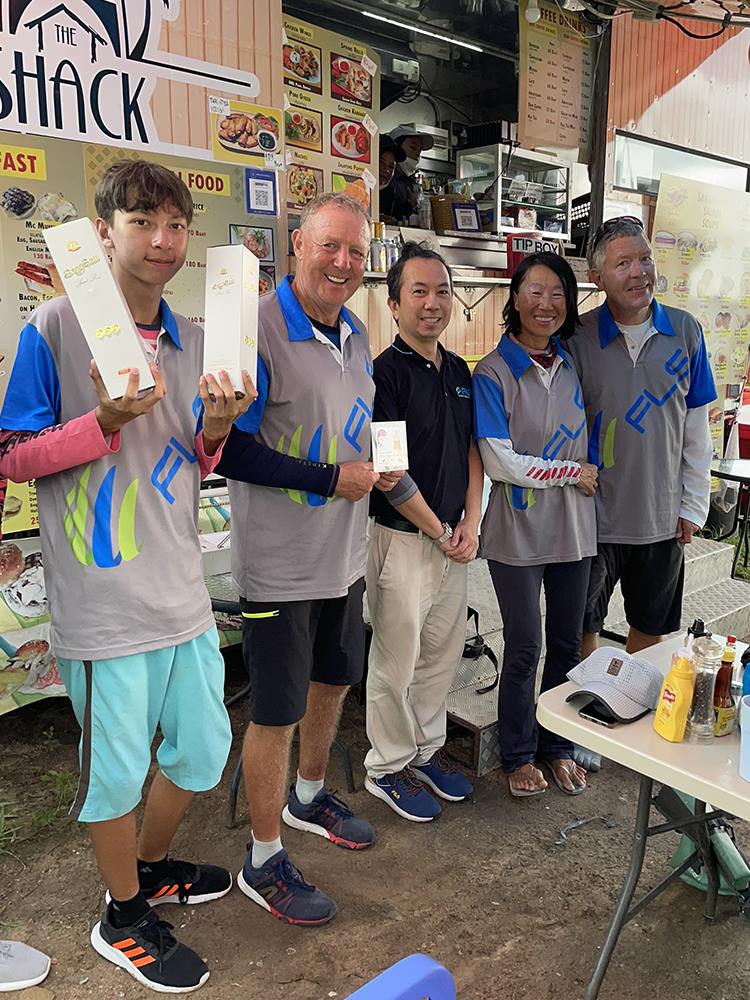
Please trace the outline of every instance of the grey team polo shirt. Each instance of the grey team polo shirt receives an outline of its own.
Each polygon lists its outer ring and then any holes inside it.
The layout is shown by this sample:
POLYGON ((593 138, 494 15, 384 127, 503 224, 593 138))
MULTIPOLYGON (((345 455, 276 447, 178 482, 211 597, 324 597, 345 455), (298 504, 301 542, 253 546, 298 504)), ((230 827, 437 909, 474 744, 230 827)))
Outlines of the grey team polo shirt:
MULTIPOLYGON (((195 638, 215 624, 203 577, 201 551, 196 525, 200 478, 194 438, 202 422, 202 405, 197 394, 203 354, 203 330, 183 317, 173 314, 162 300, 157 360, 167 387, 167 395, 148 412, 121 428, 120 449, 91 463, 37 479, 40 528, 46 586, 52 622, 51 641, 55 654, 65 658, 91 660, 119 657, 172 646, 195 638)), ((98 399, 88 373, 92 355, 67 297, 57 297, 36 308, 23 329, 0 420, 2 429, 37 431, 78 417, 97 407, 98 399)))
MULTIPOLYGON (((515 452, 551 460, 585 462, 587 449, 586 420, 579 382, 571 360, 557 339, 555 343, 562 362, 554 373, 549 388, 544 385, 535 364, 523 348, 504 335, 495 349, 477 364, 473 377, 476 438, 509 439, 515 452)), ((555 486, 537 490, 507 483, 493 482, 488 505, 481 527, 481 553, 484 558, 515 566, 526 566, 577 561, 596 552, 595 508, 592 499, 573 485, 555 486)))
MULTIPOLYGON (((320 333, 318 338, 294 293, 291 281, 287 276, 275 293, 262 297, 259 306, 257 398, 236 426, 276 451, 317 462, 336 463, 370 460, 370 429, 374 396, 373 368, 367 335, 362 323, 345 309, 340 311, 341 351, 320 333)), ((250 601, 279 602, 343 597, 351 585, 365 575, 368 498, 353 503, 336 496, 328 498, 313 493, 260 486, 229 480, 232 520, 232 575, 239 594, 250 601)))
POLYGON ((582 316, 582 326, 568 344, 580 378, 586 409, 589 437, 589 461, 600 468, 596 498, 599 540, 609 543, 647 544, 675 537, 683 489, 682 464, 684 425, 687 410, 707 405, 717 397, 701 326, 688 312, 653 301, 652 323, 657 333, 646 341, 634 364, 622 335, 606 303, 582 316))

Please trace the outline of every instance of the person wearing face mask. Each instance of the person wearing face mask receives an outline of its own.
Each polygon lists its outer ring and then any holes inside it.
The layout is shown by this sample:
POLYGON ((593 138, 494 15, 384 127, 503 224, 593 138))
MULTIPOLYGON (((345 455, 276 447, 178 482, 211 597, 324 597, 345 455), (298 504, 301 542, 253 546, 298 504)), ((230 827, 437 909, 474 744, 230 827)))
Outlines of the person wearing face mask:
MULTIPOLYGON (((406 158, 406 153, 387 133, 380 136, 379 151, 379 184, 381 201, 389 196, 384 194, 393 181, 397 165, 404 162, 406 158)), ((396 219, 388 213, 381 211, 380 220, 389 224, 395 223, 396 219)))
POLYGON ((410 126, 400 125, 387 134, 404 154, 403 160, 397 163, 393 180, 380 194, 380 205, 381 213, 398 221, 407 220, 417 210, 418 187, 415 176, 422 153, 433 148, 434 140, 429 134, 417 132, 410 126))

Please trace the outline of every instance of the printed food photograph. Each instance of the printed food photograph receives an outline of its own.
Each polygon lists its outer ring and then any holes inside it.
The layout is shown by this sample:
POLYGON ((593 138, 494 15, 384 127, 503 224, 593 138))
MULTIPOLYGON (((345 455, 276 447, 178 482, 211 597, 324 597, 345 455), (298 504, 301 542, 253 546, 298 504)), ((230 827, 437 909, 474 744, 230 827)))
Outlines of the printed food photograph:
POLYGON ((361 176, 349 174, 332 173, 332 191, 335 193, 344 193, 354 198, 362 204, 368 211, 370 207, 370 196, 366 184, 361 176))
POLYGON ((52 296, 64 293, 64 288, 56 267, 50 258, 45 260, 32 262, 24 260, 18 261, 15 268, 15 273, 23 279, 26 288, 29 293, 42 296, 52 296))
POLYGON ((235 152, 259 154, 275 152, 279 149, 280 130, 279 123, 276 119, 261 112, 251 113, 235 110, 226 115, 217 116, 217 134, 220 145, 229 150, 235 152))
POLYGON ((27 190, 16 187, 10 187, 5 190, 0 198, 0 206, 8 217, 12 219, 22 220, 28 218, 34 213, 36 206, 36 199, 34 195, 27 190))
POLYGON ((332 125, 331 136, 331 154, 370 163, 370 154, 371 136, 360 121, 353 121, 332 116, 331 121, 332 125))
POLYGON ((283 64, 285 76, 295 81, 301 81, 313 87, 320 88, 321 80, 322 54, 320 49, 298 43, 293 42, 283 45, 283 64))
POLYGON ((337 97, 349 98, 371 107, 372 93, 372 78, 359 61, 331 54, 331 97, 337 97))
POLYGON ((322 152, 323 123, 321 113, 292 106, 291 108, 285 111, 285 139, 288 144, 294 146, 315 151, 322 152))
POLYGON ((261 268, 259 274, 259 295, 264 295, 274 290, 276 286, 275 277, 275 272, 274 268, 267 267, 265 268, 261 268))
POLYGON ((69 221, 78 217, 78 211, 75 205, 60 192, 48 192, 39 198, 36 206, 39 217, 44 220, 60 224, 69 221))
POLYGON ((273 229, 268 228, 262 228, 242 225, 230 224, 230 244, 242 244, 261 260, 274 261, 273 229))
POLYGON ((323 174, 322 170, 295 165, 287 169, 288 195, 287 199, 289 207, 302 208, 320 193, 324 192, 323 174))

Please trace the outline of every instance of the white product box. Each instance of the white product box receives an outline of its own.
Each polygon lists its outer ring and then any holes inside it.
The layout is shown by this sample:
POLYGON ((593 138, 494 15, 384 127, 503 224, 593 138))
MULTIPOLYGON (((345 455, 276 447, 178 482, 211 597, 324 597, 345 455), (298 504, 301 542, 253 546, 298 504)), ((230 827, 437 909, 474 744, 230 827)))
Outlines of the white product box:
POLYGON ((257 340, 259 285, 259 259, 242 244, 211 247, 207 251, 205 278, 206 282, 204 355, 203 372, 213 374, 217 379, 220 368, 226 370, 236 391, 244 393, 241 371, 246 369, 255 384, 257 373, 257 340))
POLYGON ((373 470, 379 473, 394 471, 407 470, 409 465, 406 426, 406 421, 376 421, 371 423, 372 454, 373 470))
POLYGON ((154 382, 143 343, 122 292, 111 271, 107 253, 91 219, 80 218, 45 230, 44 237, 66 292, 110 397, 114 399, 122 397, 126 389, 130 368, 137 368, 140 373, 139 390, 153 388, 154 382))

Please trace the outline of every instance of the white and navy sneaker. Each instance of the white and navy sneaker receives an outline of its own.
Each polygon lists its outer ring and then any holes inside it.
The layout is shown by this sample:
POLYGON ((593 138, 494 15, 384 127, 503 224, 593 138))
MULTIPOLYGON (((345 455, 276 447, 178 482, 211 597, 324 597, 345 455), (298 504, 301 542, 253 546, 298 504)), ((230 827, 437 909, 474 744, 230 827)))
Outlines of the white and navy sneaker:
POLYGON ((429 822, 438 816, 442 811, 439 804, 416 779, 415 774, 407 767, 400 771, 377 778, 368 775, 365 780, 365 787, 368 792, 384 801, 397 813, 404 818, 414 822, 429 822))

